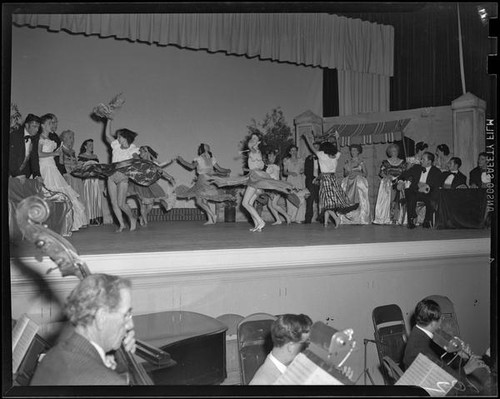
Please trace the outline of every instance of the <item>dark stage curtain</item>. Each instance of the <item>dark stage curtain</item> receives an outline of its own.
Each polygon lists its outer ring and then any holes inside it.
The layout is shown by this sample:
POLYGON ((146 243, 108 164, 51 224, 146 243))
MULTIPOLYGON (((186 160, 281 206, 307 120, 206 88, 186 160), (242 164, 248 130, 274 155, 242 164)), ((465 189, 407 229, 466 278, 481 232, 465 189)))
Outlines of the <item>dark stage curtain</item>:
POLYGON ((337 69, 323 68, 323 117, 330 117, 339 116, 339 99, 338 76, 337 69))
MULTIPOLYGON (((458 26, 456 2, 452 3, 428 3, 418 11, 408 12, 394 12, 386 11, 379 13, 342 13, 338 15, 395 26, 394 75, 391 79, 391 110, 399 110, 433 106, 450 105, 453 100, 462 95, 459 60, 458 26)), ((496 118, 496 81, 487 73, 489 45, 488 37, 489 25, 483 26, 477 11, 477 3, 460 3, 461 29, 462 29, 466 90, 481 98, 487 102, 487 117, 496 118)), ((325 91, 331 90, 324 81, 325 91)))

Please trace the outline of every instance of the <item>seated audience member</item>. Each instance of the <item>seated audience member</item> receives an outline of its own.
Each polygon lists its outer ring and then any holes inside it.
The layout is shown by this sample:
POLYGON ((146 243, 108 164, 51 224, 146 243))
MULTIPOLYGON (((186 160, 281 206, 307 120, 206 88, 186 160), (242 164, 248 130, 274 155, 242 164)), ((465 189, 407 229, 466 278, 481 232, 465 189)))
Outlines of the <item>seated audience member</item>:
POLYGON ((489 372, 488 366, 477 356, 471 356, 469 360, 461 367, 457 369, 448 365, 449 359, 445 361, 442 357, 447 353, 443 349, 433 341, 434 333, 440 329, 441 325, 441 310, 439 304, 432 300, 428 299, 423 299, 416 305, 415 312, 415 316, 416 324, 409 335, 404 354, 403 363, 405 370, 407 370, 420 353, 424 355, 460 381, 466 386, 469 386, 466 376, 474 375, 474 382, 487 380, 486 376, 489 372))
POLYGON ((462 163, 461 159, 457 157, 452 157, 449 164, 450 166, 450 171, 442 173, 443 182, 442 186, 446 189, 455 189, 461 187, 466 187, 466 176, 460 172, 459 168, 461 167, 462 163))
POLYGON ((424 153, 428 148, 428 144, 424 142, 421 141, 416 144, 415 149, 416 153, 415 156, 411 157, 407 157, 406 161, 409 167, 416 164, 419 165, 421 164, 422 157, 424 153))
POLYGON ((434 155, 429 152, 425 152, 422 158, 422 165, 415 165, 400 175, 398 181, 398 190, 404 189, 408 214, 408 228, 412 229, 415 228, 415 221, 417 217, 416 208, 418 200, 424 202, 426 209, 423 227, 430 228, 433 214, 434 214, 437 190, 442 184, 441 171, 433 165, 434 159, 434 155))
POLYGON ((443 172, 449 171, 449 163, 451 156, 449 147, 445 144, 441 144, 437 146, 435 156, 436 156, 435 165, 435 166, 443 172))
POLYGON ((469 175, 469 186, 472 188, 486 188, 487 184, 491 183, 491 176, 487 172, 487 159, 488 155, 484 152, 481 152, 478 156, 478 163, 477 161, 478 166, 476 168, 472 169, 469 175))
POLYGON ((257 371, 249 384, 252 385, 271 385, 283 374, 298 354, 307 347, 312 320, 306 315, 285 314, 278 317, 273 323, 271 329, 271 334, 273 345, 273 349, 268 355, 261 367, 257 371))
POLYGON ((81 281, 68 297, 64 310, 69 320, 75 327, 74 333, 61 341, 48 351, 39 364, 30 385, 71 385, 75 386, 88 385, 127 385, 128 381, 126 365, 118 365, 112 353, 119 348, 123 342, 126 351, 135 352, 135 342, 131 309, 131 282, 120 277, 103 274, 93 274, 81 281))

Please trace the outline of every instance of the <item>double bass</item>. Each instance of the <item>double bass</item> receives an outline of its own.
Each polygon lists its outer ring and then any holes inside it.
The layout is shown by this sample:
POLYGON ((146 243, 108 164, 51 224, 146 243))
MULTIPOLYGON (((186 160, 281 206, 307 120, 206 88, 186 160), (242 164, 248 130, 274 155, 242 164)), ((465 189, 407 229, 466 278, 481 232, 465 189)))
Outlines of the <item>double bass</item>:
MULTIPOLYGON (((63 277, 70 276, 75 276, 81 280, 90 275, 91 273, 87 265, 78 255, 72 244, 58 234, 49 229, 43 222, 49 217, 50 211, 46 201, 36 196, 32 196, 24 199, 20 202, 17 208, 16 218, 18 226, 26 240, 32 243, 53 261, 58 266, 48 270, 47 273, 59 269, 63 277)), ((146 371, 143 365, 137 361, 133 354, 125 350, 123 344, 115 353, 116 361, 127 366, 131 385, 155 385, 146 371)), ((176 364, 169 354, 157 348, 151 346, 137 339, 135 354, 158 368, 172 367, 176 364)))

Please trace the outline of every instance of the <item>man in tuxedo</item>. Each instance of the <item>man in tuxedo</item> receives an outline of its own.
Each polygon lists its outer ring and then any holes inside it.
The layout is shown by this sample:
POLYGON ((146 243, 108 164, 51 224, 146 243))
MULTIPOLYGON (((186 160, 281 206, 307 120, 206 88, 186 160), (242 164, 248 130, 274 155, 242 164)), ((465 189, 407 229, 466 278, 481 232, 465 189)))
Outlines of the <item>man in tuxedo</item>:
POLYGON ((455 189, 460 186, 466 186, 466 176, 459 170, 462 164, 461 158, 456 157, 452 157, 450 160, 450 171, 442 173, 442 177, 443 181, 442 186, 445 189, 455 189))
POLYGON ((64 310, 70 321, 74 326, 74 330, 71 335, 60 340, 54 347, 50 349, 40 362, 29 385, 71 385, 75 386, 88 385, 128 385, 127 365, 117 364, 113 354, 123 344, 125 350, 134 354, 136 346, 135 342, 131 309, 131 281, 120 277, 103 274, 92 274, 81 281, 69 296, 64 310))
POLYGON ((13 177, 24 176, 27 178, 40 176, 38 160, 38 134, 40 126, 40 118, 30 113, 26 118, 24 124, 18 129, 13 131, 10 135, 9 168, 9 174, 13 177))
POLYGON ((488 156, 486 152, 481 152, 478 156, 478 163, 477 161, 478 166, 471 170, 469 177, 469 186, 472 188, 479 188, 486 187, 486 184, 491 182, 491 177, 486 173, 487 167, 487 160, 488 156))
POLYGON ((416 206, 418 201, 424 202, 426 209, 425 217, 423 225, 424 228, 430 228, 432 217, 434 213, 437 193, 442 184, 442 173, 437 167, 433 166, 434 160, 434 154, 429 152, 425 152, 422 157, 422 165, 415 165, 400 175, 398 182, 398 190, 404 189, 408 214, 408 228, 411 229, 415 228, 415 221, 417 217, 416 206))
POLYGON ((271 327, 271 335, 273 343, 273 348, 266 358, 263 364, 256 372, 249 385, 271 385, 283 374, 298 354, 304 350, 307 346, 312 320, 306 315, 285 314, 278 317, 273 323, 271 327))
POLYGON ((441 327, 442 316, 440 307, 438 303, 429 299, 422 299, 416 306, 414 315, 416 323, 408 338, 403 358, 403 365, 406 371, 410 366, 420 353, 424 355, 457 379, 467 386, 468 384, 465 376, 473 376, 475 382, 484 384, 488 379, 489 375, 489 370, 486 364, 482 361, 480 357, 473 355, 463 366, 459 363, 458 368, 448 364, 449 359, 444 360, 446 351, 433 341, 434 335, 441 327))
MULTIPOLYGON (((313 182, 318 177, 320 172, 319 167, 318 160, 315 154, 310 154, 305 160, 304 168, 305 180, 305 184, 307 189, 310 193, 309 197, 306 198, 306 202, 305 223, 311 223, 314 213, 314 206, 317 210, 319 198, 319 184, 313 182)), ((314 143, 313 146, 316 152, 319 150, 319 143, 314 143)), ((318 214, 320 212, 315 212, 318 214)))

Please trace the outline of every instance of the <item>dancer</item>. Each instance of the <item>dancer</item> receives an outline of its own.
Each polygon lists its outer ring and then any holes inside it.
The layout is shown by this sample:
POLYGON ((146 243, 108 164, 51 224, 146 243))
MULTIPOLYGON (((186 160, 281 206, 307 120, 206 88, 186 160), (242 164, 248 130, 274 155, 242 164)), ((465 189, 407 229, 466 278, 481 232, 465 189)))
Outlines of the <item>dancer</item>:
POLYGON ((379 187, 375 209, 375 213, 374 224, 394 224, 399 223, 401 216, 399 213, 400 192, 396 189, 395 185, 399 176, 407 169, 407 164, 405 160, 399 158, 399 146, 395 144, 390 144, 387 148, 386 152, 388 159, 384 160, 381 165, 379 175, 381 179, 379 187))
MULTIPOLYGON (((142 186, 130 180, 128 190, 128 196, 136 196, 139 200, 141 212, 139 219, 141 226, 147 226, 147 218, 153 207, 155 201, 159 201, 167 212, 174 207, 176 200, 174 196, 168 196, 160 185, 156 182, 148 186, 142 186)), ((149 146, 141 146, 139 149, 140 158, 146 160, 153 162, 161 167, 166 167, 175 161, 173 159, 169 162, 161 163, 157 162, 158 153, 149 146)), ((164 177, 171 185, 175 185, 175 180, 172 176, 165 172, 164 173, 164 177)))
MULTIPOLYGON (((271 225, 277 225, 282 224, 281 220, 279 215, 281 214, 285 219, 287 224, 291 224, 291 219, 287 212, 277 203, 281 197, 279 194, 270 192, 269 195, 269 200, 267 204, 269 210, 272 215, 276 221, 271 225)), ((268 165, 267 163, 266 171, 272 178, 276 180, 280 180, 280 168, 277 164, 277 151, 272 151, 267 154, 268 165)))
MULTIPOLYGON (((320 180, 320 211, 324 218, 324 226, 327 227, 330 216, 334 220, 336 229, 340 224, 340 218, 337 213, 348 213, 358 208, 359 203, 351 204, 345 193, 342 189, 335 175, 338 160, 340 157, 340 153, 337 149, 336 144, 329 142, 322 142, 317 152, 309 139, 306 135, 302 136, 311 152, 315 153, 318 159, 321 172, 319 180, 320 180)), ((337 142, 339 137, 338 132, 334 132, 337 142)))
MULTIPOLYGON (((90 225, 101 225, 103 222, 102 195, 102 191, 100 187, 98 178, 88 178, 84 180, 83 198, 85 202, 88 213, 88 216, 90 220, 90 225)), ((93 151, 94 145, 92 139, 87 139, 82 143, 78 159, 79 162, 85 164, 96 164, 100 161, 97 156, 93 151)))
POLYGON ((370 224, 370 210, 368 190, 368 182, 366 178, 367 174, 365 164, 361 156, 363 150, 361 145, 354 144, 349 146, 350 154, 350 159, 346 160, 344 167, 344 179, 342 180, 341 187, 345 192, 350 201, 354 203, 358 202, 360 205, 357 210, 346 215, 341 215, 341 224, 370 224))
MULTIPOLYGON (((248 153, 248 159, 247 161, 248 167, 243 170, 250 172, 243 177, 229 178, 225 178, 212 177, 212 179, 218 187, 228 186, 247 185, 242 202, 242 206, 249 212, 255 227, 249 230, 253 232, 260 232, 264 228, 265 223, 253 205, 258 196, 262 194, 264 190, 278 191, 288 195, 288 199, 292 200, 292 195, 289 195, 295 189, 290 183, 274 179, 267 173, 263 170, 265 165, 263 161, 260 146, 263 137, 258 133, 252 133, 247 144, 248 150, 243 151, 248 153)), ((293 205, 299 206, 300 203, 298 198, 295 194, 293 205)))
MULTIPOLYGON (((129 219, 130 225, 130 231, 136 230, 136 221, 133 216, 132 211, 126 200, 129 182, 129 178, 122 172, 116 170, 108 179, 108 192, 112 205, 113 211, 119 223, 119 228, 115 231, 118 233, 122 232, 125 227, 122 211, 126 214, 129 219)), ((139 149, 133 142, 138 134, 128 129, 124 128, 116 131, 116 140, 111 134, 111 119, 107 119, 106 123, 105 134, 106 140, 112 149, 112 162, 115 163, 128 160, 134 158, 139 158, 139 149)))
POLYGON ((219 165, 217 159, 212 155, 209 145, 202 143, 198 148, 198 157, 193 160, 193 162, 188 162, 178 155, 176 160, 183 166, 191 170, 196 169, 197 177, 194 185, 190 188, 184 185, 178 186, 175 190, 177 198, 182 198, 189 199, 194 198, 197 205, 207 214, 208 220, 205 225, 216 224, 216 216, 209 205, 208 201, 219 202, 234 200, 234 196, 227 194, 222 190, 217 189, 209 180, 216 173, 223 175, 228 175, 232 170, 223 168, 219 165))
POLYGON ((76 231, 82 227, 87 227, 87 217, 84 204, 78 200, 79 194, 71 188, 59 171, 53 157, 61 155, 61 146, 56 149, 57 145, 53 140, 49 139, 49 135, 52 125, 52 118, 46 115, 39 119, 42 131, 38 143, 38 153, 41 176, 46 187, 50 190, 64 193, 68 196, 72 204, 73 218, 71 231, 76 231))
MULTIPOLYGON (((283 162, 283 175, 286 176, 286 181, 290 182, 297 190, 303 190, 307 187, 305 186, 304 163, 304 159, 298 156, 298 148, 296 145, 292 145, 289 149, 288 153, 289 155, 283 162)), ((287 209, 293 223, 303 223, 305 219, 305 200, 301 202, 299 207, 293 206, 291 202, 287 200, 287 209)))

